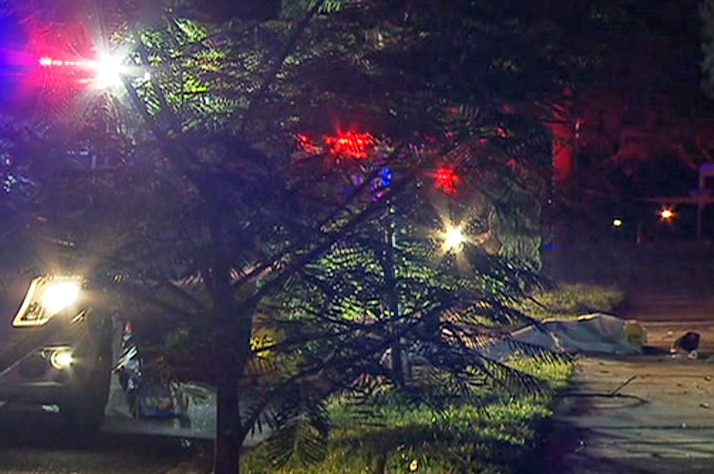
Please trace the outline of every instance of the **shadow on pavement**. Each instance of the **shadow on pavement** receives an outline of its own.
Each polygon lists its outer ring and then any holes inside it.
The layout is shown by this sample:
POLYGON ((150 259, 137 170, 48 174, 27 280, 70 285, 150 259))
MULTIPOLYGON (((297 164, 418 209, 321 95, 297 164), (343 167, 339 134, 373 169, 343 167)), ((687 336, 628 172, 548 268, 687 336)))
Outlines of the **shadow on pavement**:
POLYGON ((632 357, 583 357, 569 387, 561 392, 555 410, 557 415, 546 422, 540 431, 544 436, 532 455, 518 472, 522 474, 639 473, 657 474, 684 473, 714 473, 714 421, 709 410, 714 392, 714 383, 711 375, 710 352, 702 353, 699 360, 690 360, 685 357, 671 358, 667 351, 661 349, 654 354, 632 357))
MULTIPOLYGON (((566 421, 549 420, 546 435, 532 455, 518 470, 518 474, 637 474, 671 473, 710 474, 714 471, 714 459, 711 450, 698 450, 690 446, 688 441, 679 442, 674 441, 666 443, 669 448, 679 445, 694 456, 666 457, 668 454, 646 453, 620 457, 604 457, 599 451, 590 452, 588 443, 594 432, 588 429, 584 429, 566 421)), ((617 436, 611 434, 610 441, 614 444, 630 442, 630 435, 617 436)))
POLYGON ((124 452, 136 456, 144 456, 156 458, 169 457, 174 459, 191 456, 196 449, 213 443, 202 440, 191 440, 175 437, 167 437, 134 433, 128 434, 113 433, 104 431, 97 433, 89 439, 78 438, 64 423, 59 415, 39 411, 24 410, 20 411, 0 412, 0 450, 0 458, 3 458, 3 450, 25 449, 26 448, 42 450, 83 450, 99 452, 124 452))

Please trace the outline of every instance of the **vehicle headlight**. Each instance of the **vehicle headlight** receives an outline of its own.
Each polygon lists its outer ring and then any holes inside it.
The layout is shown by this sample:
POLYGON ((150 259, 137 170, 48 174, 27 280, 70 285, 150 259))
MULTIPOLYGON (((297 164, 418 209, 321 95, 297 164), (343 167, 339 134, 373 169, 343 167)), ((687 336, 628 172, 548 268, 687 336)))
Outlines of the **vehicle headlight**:
POLYGON ((46 311, 53 315, 59 312, 69 306, 77 300, 81 287, 78 281, 58 281, 52 283, 45 288, 41 297, 41 303, 46 311))
POLYGON ((27 292, 24 300, 18 312, 13 321, 13 326, 19 327, 28 326, 42 326, 52 317, 70 306, 78 300, 82 286, 82 278, 72 276, 42 276, 33 279, 27 292))
POLYGON ((49 361, 53 368, 60 370, 65 369, 71 366, 74 362, 74 357, 71 349, 67 348, 56 348, 58 349, 53 349, 49 356, 49 361))

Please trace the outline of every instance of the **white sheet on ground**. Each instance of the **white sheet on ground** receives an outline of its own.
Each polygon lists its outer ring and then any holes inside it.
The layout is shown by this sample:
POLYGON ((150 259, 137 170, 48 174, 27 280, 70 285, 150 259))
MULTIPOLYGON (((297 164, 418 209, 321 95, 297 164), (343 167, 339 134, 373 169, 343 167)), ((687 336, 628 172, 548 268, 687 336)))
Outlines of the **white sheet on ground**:
MULTIPOLYGON (((634 355, 642 353, 642 344, 637 341, 644 342, 644 334, 639 334, 633 338, 633 332, 643 331, 639 324, 612 315, 601 313, 595 313, 581 316, 576 320, 547 320, 542 323, 542 328, 528 327, 515 331, 511 335, 511 339, 543 347, 556 351, 591 353, 604 353, 618 355, 634 355)), ((516 350, 513 345, 506 341, 502 341, 484 349, 484 354, 494 359, 501 360, 513 354, 516 350)))

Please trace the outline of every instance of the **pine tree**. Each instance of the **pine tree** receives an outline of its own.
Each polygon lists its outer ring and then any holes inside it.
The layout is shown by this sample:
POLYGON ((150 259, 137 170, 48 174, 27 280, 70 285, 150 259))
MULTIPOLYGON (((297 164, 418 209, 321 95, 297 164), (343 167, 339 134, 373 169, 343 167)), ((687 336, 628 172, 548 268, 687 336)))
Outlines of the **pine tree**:
MULTIPOLYGON (((102 5, 104 38, 129 50, 122 79, 126 95, 102 92, 82 115, 90 118, 83 133, 58 132, 70 149, 81 148, 102 159, 114 154, 119 161, 106 173, 72 174, 89 204, 66 203, 75 213, 57 207, 50 225, 95 261, 95 273, 104 275, 112 290, 173 311, 203 330, 213 347, 212 369, 219 393, 215 472, 239 472, 240 445, 265 410, 276 426, 275 457, 284 461, 291 445, 299 459, 311 461, 321 457, 326 430, 325 401, 333 393, 369 388, 365 393, 375 398, 400 394, 415 403, 445 404, 457 398, 477 399, 476 385, 485 381, 515 390, 538 391, 536 380, 484 355, 477 349, 513 325, 533 322, 511 306, 536 284, 539 207, 548 183, 549 139, 536 111, 562 90, 566 65, 549 51, 543 16, 518 1, 494 8, 490 2, 393 2, 286 2, 282 15, 267 22, 242 18, 194 18, 199 11, 182 1, 169 10, 157 8, 149 21, 130 2, 116 1, 102 5), (442 228, 449 219, 486 241, 495 231, 504 242, 490 252, 468 243, 463 246, 469 259, 440 261, 440 245, 425 229, 442 228), (276 331, 276 343, 255 347, 254 333, 262 323, 276 331), (522 223, 530 236, 508 242, 505 229, 522 223), (417 358, 430 370, 410 377, 409 363, 417 358), (253 375, 265 386, 246 397, 245 386, 253 375), (174 282, 197 275, 197 290, 174 282), (302 403, 285 404, 280 392, 302 403)), ((44 206, 63 204, 57 199, 70 183, 59 180, 49 187, 44 206)))

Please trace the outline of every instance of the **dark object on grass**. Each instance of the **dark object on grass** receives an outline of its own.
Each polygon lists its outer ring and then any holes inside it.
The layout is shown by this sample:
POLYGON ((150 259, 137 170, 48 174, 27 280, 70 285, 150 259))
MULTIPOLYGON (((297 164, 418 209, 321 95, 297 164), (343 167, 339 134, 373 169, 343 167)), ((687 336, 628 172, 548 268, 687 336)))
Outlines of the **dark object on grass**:
POLYGON ((673 355, 679 352, 687 352, 690 358, 696 358, 700 340, 700 334, 695 332, 689 331, 684 334, 675 340, 672 344, 670 351, 673 355))

